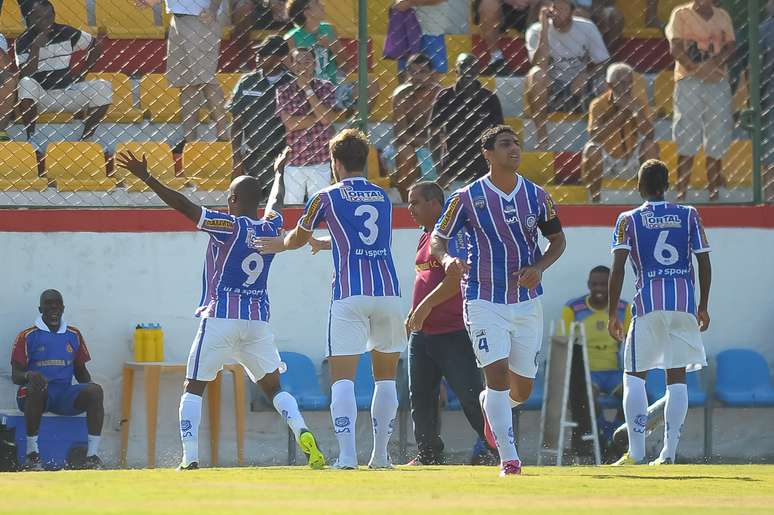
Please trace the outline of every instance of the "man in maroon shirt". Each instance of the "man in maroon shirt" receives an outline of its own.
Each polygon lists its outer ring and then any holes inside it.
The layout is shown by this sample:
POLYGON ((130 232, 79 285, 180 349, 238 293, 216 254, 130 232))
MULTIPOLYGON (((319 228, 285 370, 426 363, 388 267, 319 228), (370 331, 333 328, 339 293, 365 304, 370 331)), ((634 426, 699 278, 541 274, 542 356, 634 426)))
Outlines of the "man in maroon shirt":
MULTIPOLYGON (((408 194, 409 212, 414 220, 424 231, 420 238, 416 258, 416 276, 414 286, 412 310, 406 322, 409 333, 409 385, 411 409, 418 455, 410 464, 430 465, 443 463, 443 443, 438 432, 438 402, 442 376, 459 399, 464 414, 479 437, 472 464, 489 462, 492 458, 491 451, 483 441, 483 417, 478 398, 483 386, 469 337, 463 321, 463 306, 459 276, 446 275, 442 265, 430 255, 430 233, 441 214, 444 202, 444 192, 435 182, 420 182, 411 187, 408 194)), ((460 232, 460 236, 449 241, 449 254, 461 257, 466 255, 465 236, 460 232)))

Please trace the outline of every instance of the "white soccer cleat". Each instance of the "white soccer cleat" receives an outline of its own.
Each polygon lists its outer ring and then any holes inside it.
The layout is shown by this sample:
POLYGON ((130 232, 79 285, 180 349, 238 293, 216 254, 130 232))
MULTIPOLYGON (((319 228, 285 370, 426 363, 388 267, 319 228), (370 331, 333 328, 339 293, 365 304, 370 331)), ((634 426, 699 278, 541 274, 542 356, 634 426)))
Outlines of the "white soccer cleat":
POLYGON ((373 455, 369 462, 368 467, 370 469, 393 469, 395 468, 389 456, 384 460, 377 460, 373 455))
POLYGON ((339 470, 356 470, 358 467, 356 463, 352 464, 347 463, 343 463, 341 462, 337 459, 333 464, 331 468, 339 470))

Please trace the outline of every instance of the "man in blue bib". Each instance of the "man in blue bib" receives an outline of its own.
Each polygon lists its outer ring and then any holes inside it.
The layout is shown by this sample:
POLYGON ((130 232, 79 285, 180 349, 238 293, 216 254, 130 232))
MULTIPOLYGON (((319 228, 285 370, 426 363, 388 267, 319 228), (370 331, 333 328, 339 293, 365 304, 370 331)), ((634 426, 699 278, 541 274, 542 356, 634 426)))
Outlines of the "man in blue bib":
POLYGON ((102 387, 92 382, 85 363, 91 359, 81 332, 73 326, 68 326, 63 319, 64 305, 61 293, 55 290, 47 290, 41 293, 39 311, 40 315, 33 326, 19 333, 13 346, 11 361, 13 382, 20 386, 17 393, 17 401, 19 408, 25 415, 27 430, 27 453, 24 467, 28 470, 42 470, 42 464, 38 448, 38 433, 43 412, 49 412, 61 415, 74 415, 87 412, 88 444, 85 468, 100 469, 102 464, 97 454, 104 416, 102 387), (79 384, 71 384, 74 376, 79 384))

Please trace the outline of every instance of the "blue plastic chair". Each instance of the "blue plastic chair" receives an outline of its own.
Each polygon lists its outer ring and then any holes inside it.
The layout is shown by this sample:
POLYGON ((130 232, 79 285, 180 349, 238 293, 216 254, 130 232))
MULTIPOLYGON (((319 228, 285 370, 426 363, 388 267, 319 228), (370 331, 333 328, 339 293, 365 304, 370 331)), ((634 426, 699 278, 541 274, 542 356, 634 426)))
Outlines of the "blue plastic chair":
POLYGON ((533 388, 530 396, 527 401, 518 407, 521 410, 541 410, 543 402, 544 392, 545 372, 542 366, 538 371, 538 373, 533 384, 533 388))
POLYGON ((365 353, 361 355, 357 366, 354 384, 356 401, 358 410, 370 410, 372 399, 375 387, 374 382, 372 368, 371 357, 370 353, 365 353))
POLYGON ((281 352, 280 357, 287 367, 287 371, 279 376, 282 389, 293 395, 302 411, 316 411, 328 409, 331 400, 322 390, 317 377, 316 369, 311 359, 306 355, 294 352, 281 352))
MULTIPOLYGON (((646 383, 646 390, 649 402, 651 404, 664 396, 666 391, 666 375, 664 369, 653 369, 648 372, 646 383)), ((701 407, 705 406, 707 400, 707 396, 701 385, 700 372, 690 372, 686 374, 686 381, 688 392, 688 397, 689 407, 701 407)))
POLYGON ((459 411, 462 409, 459 399, 456 395, 445 379, 442 382, 442 387, 445 388, 446 394, 446 409, 450 411, 459 411))
POLYGON ((729 406, 739 407, 774 406, 774 387, 771 380, 769 367, 763 356, 754 350, 748 349, 730 349, 717 354, 717 369, 715 389, 716 398, 729 406))

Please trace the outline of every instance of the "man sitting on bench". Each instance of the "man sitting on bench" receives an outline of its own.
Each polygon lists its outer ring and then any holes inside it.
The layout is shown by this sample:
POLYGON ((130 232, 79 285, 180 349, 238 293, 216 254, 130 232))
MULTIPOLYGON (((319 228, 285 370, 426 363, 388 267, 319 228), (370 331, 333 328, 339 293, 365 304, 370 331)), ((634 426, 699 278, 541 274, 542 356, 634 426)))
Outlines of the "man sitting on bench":
POLYGON ((68 326, 63 319, 64 305, 61 293, 55 290, 45 290, 40 297, 39 315, 34 326, 23 331, 18 335, 13 346, 11 361, 13 382, 18 385, 17 402, 20 410, 24 412, 27 430, 27 444, 25 464, 25 470, 44 470, 38 448, 38 433, 43 412, 69 416, 87 412, 88 444, 85 468, 99 469, 102 465, 97 453, 103 422, 103 392, 101 386, 92 382, 85 364, 91 359, 80 331, 72 326, 68 326), (74 376, 79 384, 71 384, 74 376))

